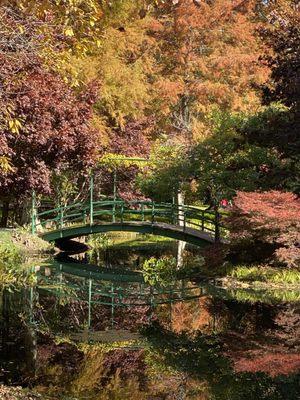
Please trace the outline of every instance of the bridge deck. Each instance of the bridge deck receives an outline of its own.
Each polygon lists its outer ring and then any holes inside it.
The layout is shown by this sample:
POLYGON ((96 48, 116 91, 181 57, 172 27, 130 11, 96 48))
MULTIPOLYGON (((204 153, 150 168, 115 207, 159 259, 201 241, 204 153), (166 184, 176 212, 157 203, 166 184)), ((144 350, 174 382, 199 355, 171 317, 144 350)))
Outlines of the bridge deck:
MULTIPOLYGON (((49 232, 42 233, 41 237, 46 240, 51 241, 55 241, 63 238, 70 239, 95 233, 115 231, 121 231, 146 233, 170 237, 177 240, 182 240, 197 245, 202 245, 205 243, 214 243, 215 241, 214 235, 208 232, 198 230, 193 228, 174 225, 161 222, 157 222, 153 223, 144 221, 145 222, 129 222, 119 223, 121 222, 98 223, 91 225, 89 224, 77 226, 71 226, 61 229, 49 232)), ((220 241, 224 242, 224 239, 220 241)))

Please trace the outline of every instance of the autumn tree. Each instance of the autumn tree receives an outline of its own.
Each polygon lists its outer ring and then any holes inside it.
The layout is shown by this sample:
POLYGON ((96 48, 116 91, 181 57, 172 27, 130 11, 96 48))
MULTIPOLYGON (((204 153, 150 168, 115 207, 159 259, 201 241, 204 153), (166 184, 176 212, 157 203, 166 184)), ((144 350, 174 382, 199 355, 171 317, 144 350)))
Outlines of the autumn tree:
POLYGON ((276 0, 278 1, 270 1, 268 7, 269 7, 267 16, 269 24, 266 24, 265 29, 261 29, 261 34, 264 39, 273 50, 273 54, 268 56, 267 60, 271 68, 271 74, 269 84, 265 89, 265 99, 269 101, 281 101, 299 115, 300 111, 300 75, 299 71, 300 55, 300 6, 298 1, 276 0))
MULTIPOLYGON (((65 169, 70 169, 74 172, 83 173, 92 165, 97 153, 97 149, 99 144, 97 132, 90 125, 92 105, 95 100, 93 92, 76 94, 58 77, 36 66, 27 77, 25 81, 18 83, 12 87, 6 88, 8 93, 13 89, 10 99, 13 105, 15 121, 14 125, 1 129, 1 136, 7 144, 7 154, 11 161, 11 170, 5 174, 0 174, 0 196, 6 211, 9 203, 15 200, 20 203, 34 190, 42 194, 51 194, 51 175, 53 171, 61 171, 65 169)), ((7 213, 4 211, 2 224, 6 225, 7 213)))
MULTIPOLYGON (((153 105, 155 94, 152 87, 151 77, 155 74, 155 64, 154 53, 156 46, 156 41, 147 33, 152 19, 148 5, 152 2, 134 2, 125 0, 112 3, 111 6, 106 5, 103 9, 102 34, 97 40, 97 49, 83 58, 74 58, 75 72, 79 82, 85 83, 95 79, 101 83, 100 95, 94 107, 93 123, 102 131, 103 153, 109 153, 121 156, 147 158, 150 150, 150 142, 156 134, 157 122, 154 112, 153 105)), ((112 195, 114 169, 117 173, 118 195, 128 199, 140 195, 140 191, 136 187, 134 182, 138 171, 137 165, 125 166, 121 162, 117 165, 104 165, 100 163, 96 172, 96 182, 95 186, 101 194, 112 195)))
MULTIPOLYGON (((25 20, 19 16, 11 8, 0 8, 0 36, 1 34, 0 48, 1 52, 0 57, 0 82, 1 86, 0 97, 0 129, 2 130, 7 127, 14 132, 18 130, 20 122, 14 118, 14 111, 13 106, 8 97, 7 88, 11 93, 13 84, 19 79, 24 77, 31 66, 35 64, 38 51, 41 47, 39 42, 45 38, 38 35, 37 30, 39 26, 38 22, 34 19, 25 20)), ((7 139, 4 135, 0 135, 0 164, 2 173, 11 169, 10 161, 8 155, 8 146, 7 139)))
POLYGON ((190 0, 183 0, 174 2, 167 2, 161 6, 153 23, 152 33, 159 43, 160 49, 158 61, 161 68, 161 74, 157 77, 155 84, 160 94, 159 108, 166 113, 169 124, 169 130, 198 137, 207 133, 207 128, 205 124, 205 116, 213 107, 217 106, 222 110, 244 111, 251 110, 260 105, 260 98, 257 89, 259 84, 264 83, 268 75, 268 69, 259 60, 264 47, 256 33, 257 23, 254 12, 255 8, 255 2, 249 1, 229 1, 219 0, 212 2, 205 1, 197 2, 190 0))
POLYGON ((190 200, 200 199, 214 202, 223 197, 232 197, 237 189, 253 190, 265 184, 258 181, 265 176, 267 167, 276 164, 277 151, 261 148, 256 144, 248 143, 237 130, 248 113, 261 107, 261 97, 259 86, 267 80, 269 70, 260 59, 265 49, 257 31, 260 21, 256 13, 256 2, 248 1, 202 1, 182 0, 171 2, 160 2, 150 25, 150 33, 157 42, 156 59, 156 73, 153 78, 156 95, 153 105, 158 123, 156 129, 162 133, 160 143, 156 148, 156 157, 162 157, 160 165, 156 160, 156 167, 149 169, 145 180, 139 180, 145 191, 157 197, 170 197, 174 190, 183 190, 190 200), (173 149, 177 156, 173 157, 168 149, 173 149), (168 159, 164 158, 168 152, 168 159))
POLYGON ((293 1, 278 0, 265 3, 262 9, 264 21, 259 30, 261 37, 272 50, 263 57, 270 68, 271 72, 269 79, 262 87, 264 94, 264 102, 267 104, 248 117, 240 131, 247 141, 253 145, 276 150, 281 161, 280 166, 272 170, 273 189, 290 190, 299 194, 300 188, 299 173, 300 169, 299 154, 300 143, 299 134, 300 121, 299 90, 300 86, 299 75, 299 54, 300 44, 299 39, 300 35, 299 4, 293 1))
MULTIPOLYGON (((102 8, 98 1, 92 0, 88 0, 83 2, 79 0, 59 0, 55 1, 49 0, 44 1, 22 0, 2 0, 2 8, 9 8, 13 10, 18 14, 35 17, 38 21, 50 22, 55 28, 57 34, 62 34, 61 38, 62 42, 67 41, 69 45, 74 46, 74 50, 82 51, 87 50, 86 46, 94 42, 90 39, 99 33, 100 28, 99 25, 103 18, 103 13, 102 8)), ((103 3, 107 3, 105 0, 103 3)), ((51 29, 49 25, 48 29, 51 29)))

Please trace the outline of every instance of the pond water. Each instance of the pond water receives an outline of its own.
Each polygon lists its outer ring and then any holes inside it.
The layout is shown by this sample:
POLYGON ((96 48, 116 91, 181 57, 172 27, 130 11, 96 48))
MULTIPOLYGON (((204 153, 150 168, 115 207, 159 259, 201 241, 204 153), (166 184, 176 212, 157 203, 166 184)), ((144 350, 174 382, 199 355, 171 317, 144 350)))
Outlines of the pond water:
POLYGON ((176 242, 164 243, 134 240, 130 243, 110 245, 101 237, 98 250, 81 256, 69 256, 62 254, 52 260, 32 265, 30 272, 33 284, 29 285, 2 289, 0 304, 1 317, 0 348, 0 382, 32 388, 42 394, 42 398, 57 399, 207 399, 237 400, 280 399, 295 400, 300 398, 300 303, 296 294, 288 301, 280 301, 286 297, 266 292, 244 289, 225 290, 209 281, 186 279, 164 282, 150 286, 141 272, 141 265, 150 257, 175 257, 179 264, 188 260, 192 263, 200 262, 197 249, 188 247, 182 252, 176 242))

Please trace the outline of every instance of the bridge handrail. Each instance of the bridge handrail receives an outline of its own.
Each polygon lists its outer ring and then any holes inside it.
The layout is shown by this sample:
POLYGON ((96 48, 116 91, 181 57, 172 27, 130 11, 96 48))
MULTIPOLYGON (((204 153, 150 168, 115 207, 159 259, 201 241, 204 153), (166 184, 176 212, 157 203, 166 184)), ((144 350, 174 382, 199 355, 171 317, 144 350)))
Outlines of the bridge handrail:
POLYGON ((106 199, 92 202, 92 204, 88 202, 78 202, 73 204, 63 205, 50 210, 34 213, 32 221, 32 229, 34 233, 38 226, 44 227, 48 223, 54 223, 62 229, 66 224, 75 223, 79 221, 92 224, 94 218, 112 216, 113 222, 119 219, 121 223, 134 221, 134 215, 141 215, 142 221, 154 223, 157 222, 165 222, 182 227, 184 231, 188 228, 192 228, 214 233, 218 241, 220 234, 220 229, 226 229, 221 222, 222 217, 219 212, 209 210, 201 209, 195 206, 183 205, 178 205, 171 203, 157 203, 146 200, 137 200, 125 201, 121 199, 114 200, 106 199), (131 215, 132 219, 127 217, 131 215))

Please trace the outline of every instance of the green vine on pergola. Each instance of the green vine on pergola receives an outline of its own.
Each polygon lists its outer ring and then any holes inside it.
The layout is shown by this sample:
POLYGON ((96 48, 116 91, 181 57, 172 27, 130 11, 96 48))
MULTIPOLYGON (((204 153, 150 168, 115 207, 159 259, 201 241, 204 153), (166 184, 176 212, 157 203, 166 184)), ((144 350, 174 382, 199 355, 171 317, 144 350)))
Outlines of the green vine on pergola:
POLYGON ((153 164, 152 160, 140 157, 129 157, 121 154, 107 153, 101 157, 98 161, 98 165, 101 166, 105 166, 111 171, 112 171, 116 170, 118 166, 123 165, 121 166, 128 167, 135 166, 141 169, 142 165, 146 165, 153 164))

